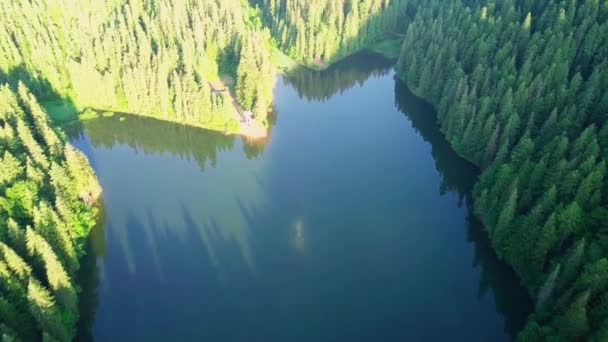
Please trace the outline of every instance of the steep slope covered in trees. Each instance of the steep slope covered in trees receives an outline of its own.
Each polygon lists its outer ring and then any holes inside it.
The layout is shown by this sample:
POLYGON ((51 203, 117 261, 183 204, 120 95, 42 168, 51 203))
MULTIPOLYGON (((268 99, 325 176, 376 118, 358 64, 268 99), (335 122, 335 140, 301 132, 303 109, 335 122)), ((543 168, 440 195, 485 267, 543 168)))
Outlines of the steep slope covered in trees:
POLYGON ((56 93, 73 101, 81 108, 86 107, 136 113, 182 122, 221 128, 233 119, 233 103, 226 92, 214 92, 209 82, 217 79, 221 71, 232 73, 238 66, 239 74, 248 74, 238 79, 239 97, 245 109, 254 109, 263 117, 271 102, 270 93, 274 83, 274 76, 269 59, 267 36, 247 23, 246 3, 238 0, 193 1, 152 1, 134 0, 128 1, 94 0, 85 2, 70 0, 37 0, 29 2, 10 0, 0 2, 0 70, 7 74, 10 81, 30 75, 26 81, 37 95, 46 96, 56 93))
POLYGON ((608 339, 608 197, 606 190, 606 164, 608 149, 608 2, 599 0, 535 2, 529 1, 456 1, 421 1, 416 7, 416 15, 407 32, 398 68, 400 75, 420 95, 437 105, 441 129, 458 152, 482 167, 484 171, 474 191, 475 211, 484 222, 498 255, 513 265, 537 302, 537 310, 520 336, 521 340, 569 340, 580 339, 603 341, 608 339))
POLYGON ((390 37, 399 26, 404 24, 406 5, 409 0, 316 0, 310 1, 288 0, 258 0, 257 4, 261 6, 265 18, 271 29, 273 36, 281 48, 298 61, 310 64, 327 64, 339 58, 359 50, 384 38, 390 37))
POLYGON ((99 196, 100 188, 85 156, 71 146, 50 126, 47 115, 30 92, 20 83, 17 95, 5 85, 0 86, 0 337, 4 340, 36 341, 40 339, 66 341, 72 338, 78 314, 78 288, 75 279, 83 249, 84 241, 93 223, 94 210, 88 206, 99 196))

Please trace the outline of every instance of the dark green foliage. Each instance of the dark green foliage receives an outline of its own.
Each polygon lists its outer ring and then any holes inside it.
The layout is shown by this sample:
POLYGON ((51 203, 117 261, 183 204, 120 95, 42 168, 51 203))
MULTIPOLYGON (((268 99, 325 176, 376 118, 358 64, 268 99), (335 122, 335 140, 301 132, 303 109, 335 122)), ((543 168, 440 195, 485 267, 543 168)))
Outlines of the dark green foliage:
POLYGON ((608 318, 602 300, 608 291, 606 226, 604 212, 608 204, 606 170, 608 139, 606 98, 608 91, 608 2, 595 0, 536 2, 514 0, 496 1, 477 0, 473 1, 456 0, 452 1, 415 1, 416 14, 408 28, 398 67, 399 75, 420 95, 438 106, 439 124, 456 151, 485 169, 474 191, 475 211, 487 228, 498 255, 512 265, 537 301, 537 311, 519 337, 523 341, 597 339, 606 336, 604 325, 608 318))

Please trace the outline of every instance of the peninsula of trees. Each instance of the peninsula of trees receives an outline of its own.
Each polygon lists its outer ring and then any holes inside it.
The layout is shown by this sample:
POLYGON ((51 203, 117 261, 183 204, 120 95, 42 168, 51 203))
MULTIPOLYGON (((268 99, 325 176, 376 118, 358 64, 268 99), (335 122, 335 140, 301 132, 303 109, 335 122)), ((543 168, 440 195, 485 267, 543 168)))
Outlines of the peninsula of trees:
POLYGON ((8 0, 0 3, 0 71, 4 72, 9 82, 24 81, 42 100, 50 100, 58 97, 74 103, 77 107, 126 112, 223 130, 234 126, 233 105, 228 92, 213 91, 212 82, 217 81, 222 73, 238 76, 236 93, 241 106, 248 110, 255 110, 257 118, 264 121, 270 103, 275 78, 270 60, 268 33, 250 21, 248 11, 253 11, 239 0, 183 1, 158 0, 102 1, 53 0, 19 1, 8 0))
POLYGON ((7 0, 0 3, 0 201, 0 335, 6 338, 68 340, 74 335, 78 286, 74 282, 83 240, 91 226, 94 212, 88 204, 100 191, 85 157, 65 142, 61 131, 53 127, 40 103, 59 99, 82 109, 121 111, 222 130, 234 128, 233 99, 263 123, 271 103, 277 60, 286 55, 298 63, 321 69, 345 56, 396 36, 403 40, 396 74, 437 109, 439 126, 454 150, 483 170, 473 193, 475 212, 483 222, 497 254, 515 269, 537 306, 518 338, 523 341, 608 341, 608 182, 606 175, 608 149, 608 1, 604 0, 317 0, 127 0, 7 0), (214 86, 226 74, 236 82, 229 91, 218 91, 214 86))

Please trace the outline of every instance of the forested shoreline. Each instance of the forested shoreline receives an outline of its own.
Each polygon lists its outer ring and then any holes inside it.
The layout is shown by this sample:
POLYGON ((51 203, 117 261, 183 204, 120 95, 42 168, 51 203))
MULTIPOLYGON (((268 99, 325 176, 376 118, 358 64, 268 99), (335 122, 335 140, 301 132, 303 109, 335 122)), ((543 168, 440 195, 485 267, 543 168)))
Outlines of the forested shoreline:
POLYGON ((125 112, 230 132, 237 127, 232 92, 241 108, 253 112, 255 119, 267 125, 266 117, 271 103, 276 71, 272 59, 277 48, 284 50, 295 60, 312 66, 323 67, 336 60, 364 48, 373 42, 390 36, 397 29, 401 3, 385 0, 339 3, 326 2, 248 2, 239 0, 200 2, 191 0, 177 2, 132 0, 125 3, 99 0, 84 5, 72 0, 39 0, 31 2, 9 1, 0 4, 0 68, 3 72, 0 82, 15 83, 22 80, 42 102, 57 100, 69 101, 78 112, 88 108, 104 111, 125 112), (303 16, 314 15, 314 25, 327 26, 324 14, 330 15, 331 25, 317 33, 310 32, 311 27, 303 26, 303 16), (287 13, 291 21, 285 24, 277 19, 287 13), (234 85, 222 82, 225 78, 234 79, 234 85), (335 45, 319 45, 324 42, 330 42, 335 45), (227 85, 233 91, 224 91, 227 85))
POLYGON ((578 340, 601 341, 608 339, 608 198, 606 191, 606 160, 608 153, 608 1, 593 1, 536 3, 528 1, 430 1, 416 7, 416 14, 406 33, 402 53, 397 67, 399 75, 420 95, 432 102, 438 109, 438 124, 456 151, 482 168, 483 172, 474 190, 475 213, 482 219, 498 255, 514 267, 536 302, 536 311, 519 337, 523 341, 554 340, 578 340))
POLYGON ((34 341, 39 339, 65 341, 73 338, 78 317, 78 297, 79 287, 75 280, 84 251, 84 242, 95 221, 96 210, 93 206, 101 191, 96 178, 85 156, 66 142, 65 137, 50 126, 48 116, 25 86, 21 82, 16 93, 5 85, 0 87, 0 307, 0 332, 3 340, 14 340, 34 341))
POLYGON ((0 67, 10 84, 22 79, 42 101, 59 97, 72 102, 81 110, 87 108, 126 112, 222 130, 234 127, 233 104, 228 92, 214 92, 213 85, 223 73, 238 77, 236 91, 238 101, 245 110, 255 110, 258 120, 264 120, 270 103, 275 76, 270 61, 268 34, 248 20, 250 9, 239 0, 222 1, 152 1, 134 0, 126 2, 110 1, 92 1, 87 4, 70 0, 40 0, 31 2, 3 1, 0 5, 0 67))
POLYGON ((483 170, 473 194, 475 212, 486 228, 497 254, 515 269, 537 305, 519 340, 608 340, 608 200, 606 170, 608 150, 608 1, 596 0, 535 2, 526 0, 340 0, 166 1, 60 0, 0 1, 0 200, 0 328, 2 336, 35 339, 69 340, 74 334, 78 285, 74 283, 84 239, 93 222, 94 211, 82 198, 96 198, 100 191, 86 158, 67 143, 62 132, 53 127, 39 102, 60 99, 81 108, 127 112, 221 130, 234 128, 233 103, 229 92, 218 92, 213 87, 225 74, 236 80, 232 90, 240 106, 253 112, 256 119, 266 123, 276 72, 272 57, 277 48, 300 64, 322 69, 339 59, 385 39, 403 36, 403 45, 396 72, 416 94, 430 101, 438 111, 438 124, 453 148, 483 170))

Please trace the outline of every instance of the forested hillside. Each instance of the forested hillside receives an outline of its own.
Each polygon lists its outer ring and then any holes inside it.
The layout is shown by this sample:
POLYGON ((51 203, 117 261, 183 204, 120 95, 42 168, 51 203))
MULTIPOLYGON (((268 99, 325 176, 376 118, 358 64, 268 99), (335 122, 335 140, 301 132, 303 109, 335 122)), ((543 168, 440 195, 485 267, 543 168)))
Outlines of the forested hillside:
POLYGON ((383 39, 392 37, 401 27, 405 27, 406 20, 405 11, 408 0, 316 0, 310 1, 288 0, 257 0, 256 2, 263 10, 265 20, 271 28, 272 35, 281 48, 298 61, 311 65, 324 66, 340 58, 369 46, 383 39))
MULTIPOLYGON (((608 177, 608 0, 553 1, 507 0, 250 0, 128 0, 0 0, 0 255, 0 336, 28 340, 48 339, 69 340, 75 333, 78 288, 74 279, 94 212, 85 202, 92 202, 101 192, 85 157, 66 143, 62 134, 49 125, 49 117, 37 101, 61 100, 79 107, 132 113, 223 130, 234 125, 234 95, 239 105, 265 120, 275 79, 272 51, 275 46, 300 63, 323 68, 338 59, 387 38, 405 35, 397 71, 411 89, 437 107, 439 126, 454 150, 484 170, 473 192, 476 213, 484 223, 497 254, 514 268, 538 305, 519 339, 608 341, 608 177), (222 75, 235 81, 230 91, 218 91, 222 75)), ((289 79, 304 95, 320 98, 307 80, 319 76, 315 73, 289 79)), ((352 80, 337 79, 327 86, 338 91, 364 78, 354 73, 352 80)), ((151 149, 163 143, 160 135, 151 137, 151 149)), ((117 132, 129 140, 129 122, 117 132)), ((203 161, 214 158, 214 152, 200 157, 203 161)))
POLYGON ((239 104, 246 110, 252 110, 258 120, 264 121, 271 103, 275 74, 271 59, 272 42, 276 41, 279 47, 298 61, 311 65, 324 66, 337 59, 366 47, 382 39, 394 37, 394 32, 405 26, 405 0, 327 1, 267 1, 215 0, 202 2, 191 0, 177 1, 161 0, 155 1, 133 0, 128 1, 92 0, 85 3, 73 0, 36 0, 29 2, 10 0, 0 3, 0 74, 11 83, 22 79, 41 100, 60 98, 74 103, 77 109, 89 108, 133 113, 223 130, 234 127, 234 109, 230 93, 222 91, 221 76, 226 75, 236 80, 234 91, 239 104))
POLYGON ((608 195, 606 191, 606 164, 608 149, 608 2, 599 0, 538 2, 509 0, 501 1, 455 1, 420 1, 406 35, 398 68, 400 75, 416 93, 430 100, 438 109, 440 126, 454 148, 461 154, 482 167, 484 171, 474 191, 475 211, 485 225, 498 255, 513 266, 537 303, 537 310, 520 336, 520 340, 608 340, 608 195))
POLYGON ((5 340, 37 341, 42 334, 45 340, 67 341, 73 336, 78 313, 78 286, 74 280, 79 267, 79 259, 83 253, 84 241, 94 222, 95 210, 89 206, 99 197, 100 188, 85 156, 65 142, 64 138, 51 127, 47 115, 26 87, 20 84, 17 95, 5 85, 0 86, 0 336, 5 340))
POLYGON ((45 99, 58 95, 75 103, 79 107, 128 112, 221 129, 234 120, 232 100, 227 92, 214 92, 210 83, 218 81, 221 73, 237 77, 238 100, 245 109, 254 109, 259 118, 263 119, 270 104, 274 75, 269 59, 268 36, 249 23, 249 10, 245 2, 238 0, 193 1, 150 1, 136 0, 126 1, 94 0, 85 2, 73 0, 43 0, 25 1, 9 0, 0 2, 0 69, 12 83, 21 78, 39 96, 45 99))

